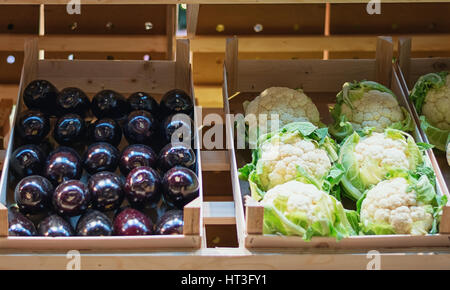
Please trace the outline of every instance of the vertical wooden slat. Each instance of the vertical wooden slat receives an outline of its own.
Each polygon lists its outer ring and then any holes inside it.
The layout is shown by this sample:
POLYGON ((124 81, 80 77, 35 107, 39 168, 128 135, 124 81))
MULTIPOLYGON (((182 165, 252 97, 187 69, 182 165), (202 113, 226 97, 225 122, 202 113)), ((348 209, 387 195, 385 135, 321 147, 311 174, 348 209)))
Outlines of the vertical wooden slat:
POLYGON ((376 56, 376 80, 387 87, 390 87, 390 84, 392 73, 393 46, 392 37, 380 36, 377 41, 376 56))
POLYGON ((176 87, 185 91, 188 92, 190 91, 190 77, 189 73, 190 69, 190 55, 189 40, 185 39, 180 39, 175 43, 177 43, 176 52, 175 77, 175 83, 176 87))
POLYGON ((238 39, 235 35, 233 38, 228 38, 226 41, 225 64, 227 75, 228 94, 231 96, 236 93, 238 85, 237 86, 238 78, 238 39))
POLYGON ((184 221, 183 232, 184 235, 199 235, 200 233, 200 228, 202 224, 200 220, 201 216, 201 207, 202 203, 200 197, 198 197, 184 207, 183 218, 184 221))
POLYGON ((171 60, 175 59, 174 58, 174 52, 176 35, 177 23, 177 10, 176 5, 167 5, 166 27, 167 45, 167 52, 166 59, 171 60))
POLYGON ((200 4, 191 4, 187 5, 186 17, 187 29, 187 34, 188 38, 192 38, 195 36, 197 27, 198 19, 199 8, 200 4))
POLYGON ((247 234, 250 234, 261 235, 263 232, 264 207, 260 205, 255 201, 250 198, 249 197, 246 201, 246 226, 247 234))
POLYGON ((439 228, 441 234, 450 234, 450 205, 449 207, 448 205, 443 207, 443 211, 439 228))
POLYGON ((411 59, 411 38, 409 38, 401 37, 398 42, 398 54, 399 60, 398 58, 399 65, 404 77, 407 84, 409 85, 409 79, 410 79, 409 75, 411 59))

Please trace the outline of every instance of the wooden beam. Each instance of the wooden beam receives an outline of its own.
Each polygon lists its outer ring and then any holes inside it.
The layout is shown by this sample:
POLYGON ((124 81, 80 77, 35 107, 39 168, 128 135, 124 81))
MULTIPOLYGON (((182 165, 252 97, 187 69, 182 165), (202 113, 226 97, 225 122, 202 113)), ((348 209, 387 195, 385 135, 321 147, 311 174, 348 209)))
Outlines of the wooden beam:
MULTIPOLYGON (((239 36, 239 52, 307 52, 328 50, 338 52, 349 52, 353 51, 366 52, 372 52, 376 50, 377 35, 338 35, 324 36, 320 35, 314 36, 268 36, 239 36)), ((446 51, 450 50, 450 34, 428 35, 415 34, 413 35, 393 35, 393 40, 396 42, 398 38, 408 36, 412 38, 412 51, 446 51)), ((191 48, 194 53, 198 52, 207 53, 223 53, 225 50, 225 41, 228 36, 195 36, 191 42, 191 48)))
MULTIPOLYGON (((183 3, 190 4, 192 3, 197 4, 252 4, 256 3, 273 4, 317 3, 363 3, 367 4, 368 0, 281 0, 283 1, 277 0, 184 0, 183 3)), ((83 0, 81 4, 179 4, 181 0, 83 0)), ((0 0, 0 4, 61 4, 65 5, 69 2, 66 0, 0 0)), ((383 0, 382 3, 419 3, 442 2, 448 2, 445 0, 383 0)))
MULTIPOLYGON (((64 51, 87 52, 167 52, 167 37, 163 35, 149 36, 119 35, 113 35, 109 36, 101 35, 45 35, 39 37, 39 48, 48 51, 64 51)), ((24 51, 24 40, 38 36, 34 35, 16 35, 0 34, 0 51, 24 51)))

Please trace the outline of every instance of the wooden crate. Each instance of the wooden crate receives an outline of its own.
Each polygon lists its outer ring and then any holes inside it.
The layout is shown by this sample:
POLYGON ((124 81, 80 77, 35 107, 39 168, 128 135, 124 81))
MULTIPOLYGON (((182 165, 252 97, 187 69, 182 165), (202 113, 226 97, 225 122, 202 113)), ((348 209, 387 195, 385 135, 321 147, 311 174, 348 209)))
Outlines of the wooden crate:
MULTIPOLYGON (((407 99, 414 118, 419 122, 419 117, 414 105, 409 99, 409 93, 420 76, 433 72, 450 71, 450 57, 420 58, 412 58, 413 51, 411 50, 412 44, 411 38, 403 38, 399 40, 399 54, 398 61, 395 66, 397 75, 401 82, 404 94, 407 99)), ((450 168, 447 162, 446 155, 444 152, 437 150, 433 150, 440 168, 444 177, 447 188, 450 188, 450 168)), ((421 128, 419 128, 423 139, 428 143, 428 138, 421 128)))
MULTIPOLYGON (((190 92, 195 105, 195 99, 193 93, 188 40, 177 40, 176 61, 96 61, 86 60, 82 61, 54 60, 38 60, 38 39, 26 41, 25 48, 25 58, 14 121, 18 113, 25 109, 22 98, 22 93, 26 85, 34 79, 47 79, 60 89, 70 86, 81 87, 90 97, 102 89, 112 89, 126 95, 138 91, 147 91, 159 99, 166 91, 177 88, 190 92)), ((183 235, 164 236, 94 237, 70 237, 64 238, 34 237, 8 237, 7 204, 13 197, 14 186, 9 168, 9 158, 15 147, 14 129, 12 130, 0 184, 0 248, 41 249, 80 249, 116 249, 195 248, 200 247, 203 234, 202 215, 202 202, 203 190, 201 186, 199 197, 184 207, 184 224, 183 235)), ((198 170, 199 183, 202 184, 200 151, 197 149, 198 170)), ((195 114, 193 121, 197 122, 195 114)))
MULTIPOLYGON (((265 89, 272 86, 285 86, 293 88, 301 87, 309 95, 317 106, 325 124, 330 123, 331 119, 327 105, 334 104, 336 93, 341 90, 342 84, 347 81, 360 80, 375 80, 391 88, 398 97, 400 104, 409 110, 406 99, 402 93, 401 83, 392 72, 393 43, 391 37, 379 37, 377 45, 377 52, 376 59, 369 59, 353 60, 349 59, 337 60, 238 60, 238 42, 237 38, 228 39, 224 72, 224 80, 223 93, 226 113, 243 113, 242 101, 252 99, 265 89)), ((237 169, 252 160, 250 150, 234 150, 233 129, 234 124, 227 120, 227 136, 231 167, 231 173, 236 210, 236 220, 240 244, 250 248, 318 248, 364 248, 373 249, 387 247, 446 246, 450 246, 449 209, 450 204, 446 208, 441 222, 441 234, 417 237, 406 235, 358 236, 346 238, 338 242, 334 238, 320 237, 314 237, 311 242, 306 242, 300 237, 290 236, 262 235, 264 208, 251 199, 245 198, 249 193, 249 186, 247 181, 239 180, 237 169)), ((432 151, 428 149, 426 153, 432 164, 439 180, 437 187, 439 194, 448 194, 448 190, 442 186, 442 176, 435 162, 435 158, 432 151)), ((417 141, 423 141, 416 125, 413 135, 417 141)))

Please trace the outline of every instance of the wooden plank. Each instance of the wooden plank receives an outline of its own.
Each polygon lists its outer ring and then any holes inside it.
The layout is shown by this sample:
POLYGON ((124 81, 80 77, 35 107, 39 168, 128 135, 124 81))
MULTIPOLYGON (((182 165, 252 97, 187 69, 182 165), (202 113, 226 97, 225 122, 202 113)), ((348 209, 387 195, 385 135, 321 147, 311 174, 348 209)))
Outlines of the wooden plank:
POLYGON ((0 12, 0 34, 6 33, 11 34, 37 34, 39 25, 39 5, 2 5, 0 12))
MULTIPOLYGON (((281 0, 283 1, 275 0, 185 0, 184 3, 191 4, 191 3, 196 4, 259 4, 263 3, 268 4, 277 4, 284 3, 288 4, 301 3, 342 3, 367 3, 367 0, 281 0)), ((82 4, 115 4, 113 5, 123 4, 180 4, 179 0, 125 0, 127 1, 119 0, 85 0, 82 4)), ((0 4, 67 4, 67 0, 0 0, 0 4)), ((386 0, 382 3, 419 3, 442 2, 446 2, 446 0, 386 0)))
MULTIPOLYGON (((256 235, 261 236, 263 233, 264 211, 264 207, 249 197, 245 200, 246 216, 246 231, 247 235, 256 235)), ((252 246, 248 244, 248 238, 246 238, 246 246, 252 246)))
POLYGON ((400 68, 404 74, 405 79, 408 83, 410 68, 411 62, 410 64, 411 52, 411 45, 412 43, 411 38, 400 38, 398 42, 398 61, 400 68))
POLYGON ((186 20, 187 28, 186 26, 187 34, 188 38, 192 39, 196 33, 198 20, 199 6, 201 5, 197 4, 189 4, 191 5, 187 5, 186 16, 186 20))
POLYGON ((278 3, 275 5, 262 4, 256 5, 244 5, 246 4, 233 5, 231 1, 228 5, 200 5, 198 15, 196 27, 196 35, 221 35, 225 34, 230 35, 290 35, 288 34, 298 35, 323 34, 324 29, 325 5, 321 4, 310 4, 298 5, 278 3))
MULTIPOLYGON (((45 30, 46 34, 64 34, 68 35, 85 34, 105 34, 112 35, 121 34, 134 35, 139 34, 147 36, 154 35, 166 35, 166 26, 170 23, 166 22, 169 15, 167 13, 167 5, 88 5, 82 1, 81 8, 81 14, 68 14, 66 10, 66 3, 63 5, 45 5, 45 30), (151 23, 151 29, 147 26, 146 23, 151 23)), ((171 18, 171 26, 174 26, 176 19, 171 18)), ((176 5, 170 5, 174 9, 176 5)))
POLYGON ((238 73, 239 69, 238 67, 239 63, 238 56, 238 40, 236 36, 232 38, 228 38, 226 42, 226 49, 224 67, 226 67, 226 72, 228 73, 227 78, 227 82, 228 90, 231 95, 237 91, 238 85, 238 73))
POLYGON ((226 171, 230 170, 230 167, 228 153, 227 151, 212 151, 202 150, 201 153, 201 157, 204 171, 226 171))
POLYGON ((171 60, 173 60, 175 56, 176 36, 178 15, 176 6, 172 5, 167 5, 166 10, 166 26, 167 48, 166 59, 171 60))
MULTIPOLYGON (((376 50, 376 44, 377 40, 376 35, 366 35, 361 34, 357 35, 299 36, 285 35, 287 36, 278 36, 268 35, 263 37, 255 36, 239 36, 239 52, 306 52, 327 50, 334 51, 353 51, 372 52, 376 50)), ((445 51, 450 49, 450 38, 449 34, 408 34, 400 35, 392 34, 394 45, 399 37, 411 37, 413 40, 413 51, 445 51)), ((225 52, 224 40, 230 35, 223 36, 197 36, 193 39, 191 44, 193 52, 225 52)))
POLYGON ((175 88, 181 89, 188 92, 190 87, 191 81, 189 73, 191 67, 190 64, 190 59, 189 40, 185 39, 178 39, 177 42, 176 56, 175 67, 175 88))
POLYGON ((271 86, 285 86, 295 88, 302 88, 306 91, 311 92, 339 92, 343 83, 350 80, 375 79, 375 60, 371 59, 366 60, 240 60, 238 73, 239 85, 236 91, 247 92, 259 92, 271 86))
POLYGON ((183 235, 191 235, 196 236, 200 235, 200 229, 202 228, 201 215, 202 200, 200 196, 185 206, 183 212, 183 219, 184 223, 183 228, 183 235))
POLYGON ((390 88, 390 83, 392 75, 393 46, 392 37, 378 37, 376 53, 376 65, 375 80, 380 83, 390 88))

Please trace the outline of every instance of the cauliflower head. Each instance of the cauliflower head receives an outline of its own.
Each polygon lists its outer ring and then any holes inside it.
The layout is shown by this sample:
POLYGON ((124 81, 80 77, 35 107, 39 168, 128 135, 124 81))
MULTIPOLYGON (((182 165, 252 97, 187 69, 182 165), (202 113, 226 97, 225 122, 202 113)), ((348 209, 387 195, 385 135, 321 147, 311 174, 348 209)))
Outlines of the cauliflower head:
POLYGON ((434 188, 426 175, 421 176, 418 180, 404 172, 399 175, 394 174, 391 179, 385 180, 381 182, 366 192, 359 205, 361 228, 364 233, 369 234, 399 234, 424 235, 428 233, 432 230, 436 214, 436 210, 440 211, 439 204, 434 188))
POLYGON ((362 137, 355 132, 347 138, 340 150, 339 161, 346 171, 342 181, 343 187, 346 195, 355 200, 359 199, 363 192, 372 185, 377 184, 384 179, 390 170, 399 169, 414 171, 423 163, 423 156, 413 138, 408 134, 398 130, 392 129, 387 129, 382 133, 372 132, 362 137))
POLYGON ((264 132, 273 131, 269 129, 272 128, 272 115, 278 115, 278 119, 279 123, 277 129, 282 127, 287 124, 294 122, 310 122, 314 124, 319 124, 320 118, 318 109, 309 97, 300 89, 292 89, 285 87, 272 87, 265 90, 251 102, 244 103, 245 116, 253 114, 259 119, 259 114, 267 114, 267 124, 262 123, 258 124, 259 131, 264 132))
POLYGON ((316 186, 293 180, 286 183, 278 185, 268 191, 261 202, 264 207, 264 234, 298 235, 308 240, 313 236, 331 236, 340 239, 347 236, 356 234, 341 203, 332 196, 323 191, 319 190, 316 186))
POLYGON ((294 179, 307 183, 311 183, 324 190, 329 191, 339 182, 343 174, 343 170, 332 165, 338 158, 336 143, 330 138, 327 132, 327 128, 318 128, 310 122, 295 122, 287 125, 278 131, 269 133, 261 136, 258 142, 258 148, 252 151, 252 162, 239 169, 240 178, 249 181, 252 195, 254 199, 259 200, 264 196, 266 191, 278 185, 294 179))
POLYGON ((450 74, 447 72, 440 72, 438 73, 431 73, 421 76, 413 87, 410 96, 411 101, 413 102, 421 120, 421 126, 426 134, 430 142, 440 150, 445 151, 448 138, 450 134, 450 74))
POLYGON ((335 124, 330 128, 330 132, 339 139, 342 139, 354 130, 362 130, 365 128, 372 128, 377 132, 383 132, 383 130, 390 127, 406 131, 412 131, 412 121, 410 115, 404 108, 399 105, 397 98, 392 91, 380 84, 370 81, 364 81, 352 83, 344 83, 342 91, 337 94, 337 103, 331 111, 335 124), (352 125, 350 126, 340 125, 344 119, 352 125))
POLYGON ((301 166, 309 175, 316 179, 320 180, 325 177, 331 168, 331 162, 326 150, 319 148, 317 143, 310 140, 306 140, 298 134, 294 133, 291 133, 280 136, 276 136, 261 144, 260 149, 261 155, 256 165, 257 171, 262 172, 259 176, 262 187, 265 191, 277 185, 293 179, 297 176, 297 166, 301 166))

